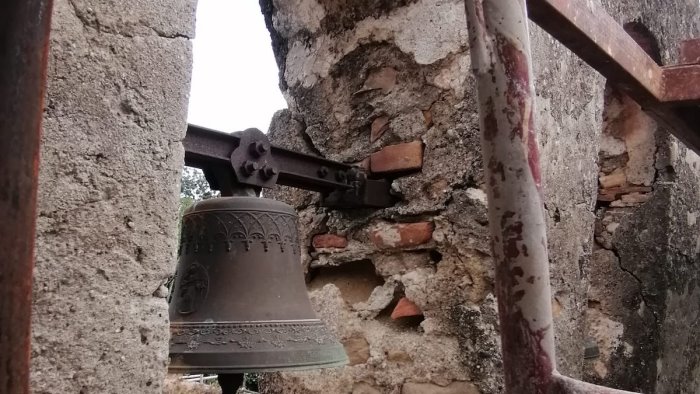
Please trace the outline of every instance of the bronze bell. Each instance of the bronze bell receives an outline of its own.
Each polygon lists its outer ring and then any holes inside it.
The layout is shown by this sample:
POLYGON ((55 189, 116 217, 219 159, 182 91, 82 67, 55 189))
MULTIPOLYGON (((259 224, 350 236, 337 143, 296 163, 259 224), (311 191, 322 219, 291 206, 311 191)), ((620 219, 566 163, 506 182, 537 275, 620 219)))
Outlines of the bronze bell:
POLYGON ((221 197, 198 202, 187 210, 183 216, 178 265, 172 290, 169 309, 171 333, 169 371, 176 372, 234 374, 252 372, 311 369, 345 365, 348 360, 343 348, 326 327, 315 315, 308 297, 301 268, 297 216, 291 206, 274 200, 252 197, 221 197))

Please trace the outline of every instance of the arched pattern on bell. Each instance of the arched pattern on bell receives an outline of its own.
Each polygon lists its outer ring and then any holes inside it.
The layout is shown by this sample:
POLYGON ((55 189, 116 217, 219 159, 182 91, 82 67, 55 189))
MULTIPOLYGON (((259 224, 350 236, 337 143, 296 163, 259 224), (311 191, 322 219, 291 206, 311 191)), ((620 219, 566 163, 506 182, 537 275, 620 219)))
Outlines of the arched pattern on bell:
POLYGON ((177 372, 196 372, 233 373, 320 368, 343 365, 348 362, 344 350, 327 328, 315 315, 308 298, 301 268, 296 213, 289 205, 272 200, 253 197, 223 197, 198 202, 186 211, 183 217, 178 264, 170 304, 171 336, 169 370, 177 372))

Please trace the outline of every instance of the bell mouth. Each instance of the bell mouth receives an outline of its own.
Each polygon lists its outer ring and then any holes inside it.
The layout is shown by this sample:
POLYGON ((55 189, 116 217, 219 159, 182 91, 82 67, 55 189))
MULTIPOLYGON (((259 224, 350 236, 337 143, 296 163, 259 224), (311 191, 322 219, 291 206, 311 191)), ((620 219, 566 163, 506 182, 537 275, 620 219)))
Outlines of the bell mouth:
POLYGON ((338 367, 348 364, 348 359, 343 347, 334 337, 322 321, 318 319, 257 321, 202 323, 171 323, 170 359, 169 372, 209 373, 236 373, 286 371, 338 367))

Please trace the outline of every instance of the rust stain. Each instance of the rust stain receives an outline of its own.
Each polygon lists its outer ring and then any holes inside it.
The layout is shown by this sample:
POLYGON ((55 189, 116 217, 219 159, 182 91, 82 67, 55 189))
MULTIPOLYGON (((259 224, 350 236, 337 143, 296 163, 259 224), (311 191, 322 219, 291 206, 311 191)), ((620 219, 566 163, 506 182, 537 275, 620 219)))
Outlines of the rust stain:
POLYGON ((517 111, 504 109, 504 113, 513 126, 511 130, 511 138, 518 137, 524 141, 527 149, 528 164, 537 188, 541 192, 541 172, 539 162, 539 153, 534 122, 532 99, 530 89, 530 77, 527 56, 502 34, 498 34, 496 38, 499 58, 503 64, 505 76, 507 77, 507 89, 505 93, 506 101, 511 108, 516 108, 517 111))
POLYGON ((523 224, 520 220, 511 222, 511 219, 515 216, 514 212, 508 211, 503 214, 501 221, 501 229, 503 240, 503 252, 505 257, 509 259, 516 259, 520 254, 518 243, 523 240, 522 234, 523 228, 523 224))
POLYGON ((493 98, 489 97, 485 104, 484 128, 483 133, 484 139, 487 141, 493 141, 498 132, 498 124, 496 119, 493 98))

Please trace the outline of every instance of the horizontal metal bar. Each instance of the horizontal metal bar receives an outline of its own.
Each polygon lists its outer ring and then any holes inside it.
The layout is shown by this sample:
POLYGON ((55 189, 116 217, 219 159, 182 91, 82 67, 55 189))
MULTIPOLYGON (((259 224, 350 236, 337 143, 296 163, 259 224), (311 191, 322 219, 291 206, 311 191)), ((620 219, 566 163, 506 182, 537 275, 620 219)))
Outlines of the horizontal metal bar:
POLYGON ((661 101, 668 104, 689 105, 700 105, 700 64, 692 64, 690 65, 683 65, 664 67, 662 75, 663 81, 663 94, 661 101))
POLYGON ((645 111, 655 119, 658 123, 666 126, 672 133, 677 138, 687 146, 698 154, 700 154, 700 109, 696 107, 681 107, 659 105, 645 108, 645 111))
POLYGON ((225 165, 229 165, 231 153, 239 146, 240 139, 234 135, 224 133, 214 130, 194 125, 188 125, 186 137, 183 141, 183 145, 185 149, 185 164, 189 166, 218 164, 225 165))
MULTIPOLYGON (((696 153, 700 154, 700 106, 700 66, 695 65, 660 67, 637 43, 597 2, 570 0, 527 0, 529 18, 537 24, 603 75, 610 82, 637 102, 659 122, 668 126, 670 132, 696 153)), ((684 48, 685 52, 691 52, 689 48, 684 48)))
POLYGON ((662 70, 656 63, 597 2, 570 0, 527 0, 529 18, 607 78, 614 82, 622 89, 641 104, 648 101, 655 102, 662 94, 662 70))
MULTIPOLYGON (((313 191, 324 192, 349 189, 353 186, 344 180, 352 166, 326 159, 321 157, 304 154, 271 145, 270 152, 279 170, 277 184, 299 188, 313 191)), ((214 169, 218 167, 226 171, 231 171, 231 155, 235 149, 239 147, 240 138, 234 134, 228 134, 195 125, 188 125, 187 133, 183 143, 185 150, 185 165, 194 167, 214 169)))
POLYGON ((700 64, 700 38, 695 38, 697 39, 693 39, 682 41, 680 45, 680 64, 700 64))
POLYGON ((332 161, 321 157, 308 155, 278 147, 272 146, 271 151, 280 168, 280 172, 278 180, 278 184, 310 190, 320 191, 333 190, 339 189, 344 190, 352 187, 350 184, 338 181, 337 178, 339 173, 347 174, 352 168, 352 166, 337 162, 332 161), (325 168, 327 171, 325 177, 320 177, 318 173, 321 168, 325 168))

